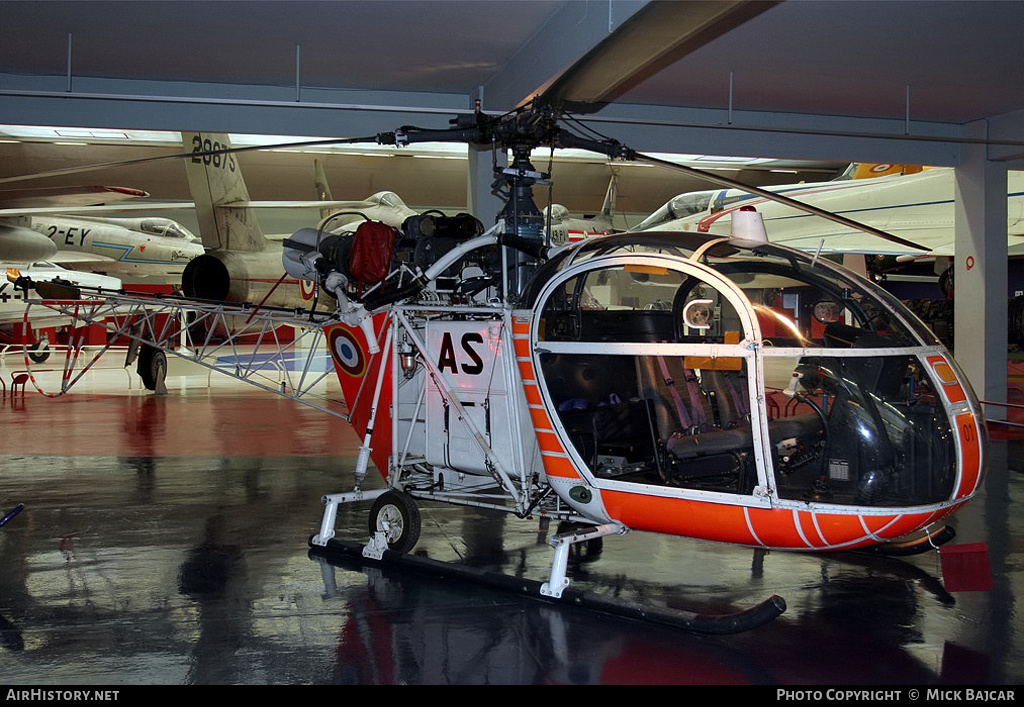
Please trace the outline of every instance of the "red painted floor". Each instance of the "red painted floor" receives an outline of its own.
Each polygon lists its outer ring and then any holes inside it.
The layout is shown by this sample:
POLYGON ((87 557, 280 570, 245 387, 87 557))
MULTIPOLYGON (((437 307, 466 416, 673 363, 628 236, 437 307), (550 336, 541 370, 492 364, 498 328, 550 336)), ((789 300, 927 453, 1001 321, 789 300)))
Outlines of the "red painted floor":
POLYGON ((4 432, 0 440, 0 454, 53 454, 64 455, 190 457, 213 456, 245 457, 276 456, 347 456, 355 453, 359 440, 344 420, 294 401, 267 393, 210 393, 155 395, 143 391, 132 394, 72 394, 50 399, 30 390, 25 395, 7 396, 0 407, 0 423, 4 432))

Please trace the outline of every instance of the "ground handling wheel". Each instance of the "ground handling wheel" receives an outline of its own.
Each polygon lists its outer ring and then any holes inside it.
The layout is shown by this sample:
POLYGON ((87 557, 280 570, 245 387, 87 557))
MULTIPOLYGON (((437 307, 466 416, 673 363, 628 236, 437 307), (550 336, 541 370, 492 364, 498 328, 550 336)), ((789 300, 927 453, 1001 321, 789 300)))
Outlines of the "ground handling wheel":
POLYGON ((420 535, 421 521, 420 513, 413 499, 406 493, 396 490, 390 490, 378 497, 372 507, 369 518, 368 527, 371 537, 379 531, 383 532, 389 550, 403 554, 409 552, 415 545, 420 535))

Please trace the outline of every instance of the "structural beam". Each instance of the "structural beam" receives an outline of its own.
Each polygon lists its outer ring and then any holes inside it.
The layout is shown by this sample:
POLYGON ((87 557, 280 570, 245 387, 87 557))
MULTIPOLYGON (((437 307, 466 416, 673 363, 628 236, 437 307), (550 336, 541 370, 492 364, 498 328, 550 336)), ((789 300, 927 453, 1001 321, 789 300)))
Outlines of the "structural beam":
POLYGON ((488 81, 483 89, 486 97, 484 108, 494 110, 509 110, 541 93, 579 62, 581 58, 594 50, 649 4, 644 0, 591 0, 587 2, 566 2, 517 52, 498 74, 488 81))
MULTIPOLYGON (((180 130, 184 124, 195 130, 260 134, 351 137, 370 136, 410 124, 436 129, 446 129, 452 116, 471 111, 472 100, 480 96, 485 113, 495 104, 494 88, 490 83, 473 96, 392 91, 370 91, 303 88, 301 100, 295 101, 294 88, 219 84, 79 78, 69 93, 59 77, 23 77, 0 73, 0 110, 10 123, 120 129, 180 130)), ((756 157, 836 161, 840 160, 952 166, 959 162, 961 140, 960 125, 916 121, 909 136, 902 120, 746 111, 718 109, 610 103, 583 118, 597 130, 641 152, 737 155, 756 157)), ((1024 148, 1024 140, 1003 129, 992 137, 1002 154, 1019 154, 1024 148)))

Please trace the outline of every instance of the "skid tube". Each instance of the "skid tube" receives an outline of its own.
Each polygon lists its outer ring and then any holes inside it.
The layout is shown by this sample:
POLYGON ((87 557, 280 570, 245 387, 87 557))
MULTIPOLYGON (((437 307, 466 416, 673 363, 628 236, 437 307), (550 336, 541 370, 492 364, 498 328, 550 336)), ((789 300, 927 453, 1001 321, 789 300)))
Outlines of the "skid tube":
POLYGON ((333 556, 358 565, 384 565, 414 571, 435 579, 455 579, 474 583, 494 589, 511 592, 542 601, 566 604, 623 618, 651 623, 698 633, 723 635, 746 631, 768 623, 786 610, 785 599, 776 595, 749 609, 729 614, 705 614, 660 607, 653 607, 594 594, 566 587, 558 597, 542 592, 543 582, 415 555, 403 554, 384 549, 379 560, 364 554, 364 544, 332 538, 325 543, 315 542, 310 538, 310 555, 329 560, 333 556))

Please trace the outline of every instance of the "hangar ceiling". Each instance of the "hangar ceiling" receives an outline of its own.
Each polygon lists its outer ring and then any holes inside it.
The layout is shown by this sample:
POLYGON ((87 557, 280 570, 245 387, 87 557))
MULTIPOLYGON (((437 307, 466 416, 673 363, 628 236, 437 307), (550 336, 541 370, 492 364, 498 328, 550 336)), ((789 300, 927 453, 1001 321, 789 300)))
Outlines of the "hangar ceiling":
MULTIPOLYGON (((0 2, 9 31, 0 45, 0 123, 160 131, 201 130, 299 136, 371 136, 407 123, 443 129, 453 114, 470 111, 476 98, 489 114, 510 110, 539 91, 555 86, 563 97, 584 101, 578 116, 599 131, 642 151, 773 158, 804 172, 772 173, 764 165, 744 175, 754 185, 828 177, 845 161, 957 165, 966 145, 984 144, 989 158, 1018 169, 1024 158, 1024 4, 1014 1, 904 1, 789 0, 785 2, 590 0, 435 0, 237 2, 93 2, 0 2)), ((465 190, 464 161, 411 158, 408 154, 387 160, 364 156, 325 156, 336 197, 356 199, 383 188, 396 190, 413 206, 445 205, 465 190)), ((84 146, 54 145, 55 138, 0 144, 0 177, 169 152, 175 148, 114 140, 84 146)), ((310 197, 309 155, 259 153, 246 156, 251 193, 257 199, 310 197)), ((647 213, 678 192, 707 187, 682 178, 622 167, 619 205, 626 210, 647 213)), ((598 208, 610 170, 599 159, 594 164, 559 167, 556 200, 582 212, 598 208)), ((181 168, 157 163, 96 173, 89 178, 139 186, 159 198, 186 198, 181 168)))

